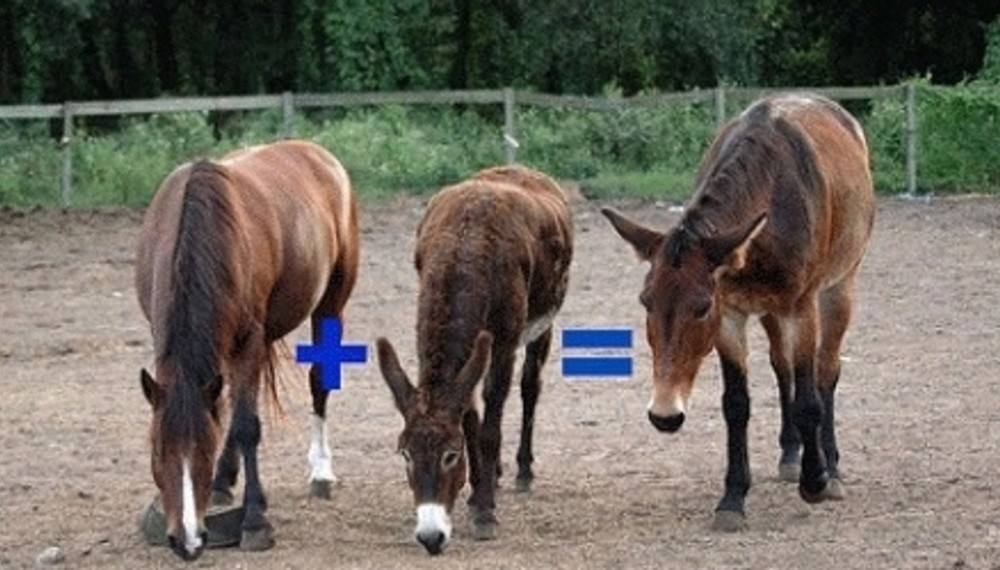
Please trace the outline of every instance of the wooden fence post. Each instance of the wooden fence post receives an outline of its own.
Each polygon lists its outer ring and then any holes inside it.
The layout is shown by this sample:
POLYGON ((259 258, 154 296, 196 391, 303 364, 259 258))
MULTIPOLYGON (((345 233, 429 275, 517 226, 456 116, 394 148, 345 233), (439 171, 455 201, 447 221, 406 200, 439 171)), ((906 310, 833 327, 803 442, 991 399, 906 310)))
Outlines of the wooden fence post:
POLYGON ((63 207, 71 207, 73 190, 72 185, 72 146, 71 142, 73 137, 73 112, 71 103, 67 102, 63 104, 63 122, 62 135, 60 143, 62 158, 61 194, 63 207))
POLYGON ((716 127, 719 128, 724 125, 727 117, 726 106, 725 87, 721 82, 715 89, 715 97, 716 127))
POLYGON ((296 136, 294 122, 294 103, 293 94, 289 91, 283 91, 282 96, 283 136, 286 139, 294 138, 296 136))
POLYGON ((504 117, 505 119, 503 137, 506 149, 506 158, 507 164, 514 164, 517 160, 517 150, 519 146, 516 136, 515 111, 515 93, 512 88, 506 87, 503 91, 504 117))
POLYGON ((915 197, 918 191, 917 170, 917 150, 918 134, 916 100, 916 91, 915 84, 911 82, 905 85, 906 111, 906 137, 907 151, 906 160, 907 194, 911 197, 915 197))

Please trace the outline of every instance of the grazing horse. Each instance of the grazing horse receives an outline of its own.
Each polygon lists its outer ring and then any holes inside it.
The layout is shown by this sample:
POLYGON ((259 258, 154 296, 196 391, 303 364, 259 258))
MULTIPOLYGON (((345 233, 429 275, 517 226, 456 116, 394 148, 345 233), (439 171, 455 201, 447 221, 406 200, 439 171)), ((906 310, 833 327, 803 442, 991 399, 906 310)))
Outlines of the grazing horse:
MULTIPOLYGON (((179 166, 163 181, 146 213, 139 238, 136 272, 137 299, 152 329, 156 380, 144 369, 141 374, 142 389, 153 409, 150 438, 153 477, 161 493, 170 547, 185 560, 197 557, 205 546, 205 513, 209 502, 232 502, 231 487, 236 483, 241 454, 246 472, 241 547, 252 551, 272 547, 272 528, 265 515, 267 504, 258 475, 257 448, 262 435, 257 404, 263 386, 268 397, 274 399, 274 343, 311 316, 313 342, 318 341, 320 319, 339 316, 355 283, 359 256, 357 210, 348 176, 339 162, 323 148, 305 141, 287 141, 235 152, 216 162, 200 161, 179 166), (227 386, 231 423, 213 476, 220 430, 220 393, 227 386)), ((312 495, 328 497, 332 474, 325 424, 327 393, 315 365, 309 372, 314 414, 310 452, 312 495)))
POLYGON ((834 420, 834 393, 839 379, 841 343, 851 315, 855 277, 869 239, 874 219, 874 199, 866 139, 858 122, 838 104, 819 96, 791 94, 760 100, 722 128, 705 157, 696 178, 696 190, 678 224, 666 234, 640 225, 609 209, 602 210, 617 231, 650 266, 640 298, 647 312, 647 337, 653 354, 653 388, 647 416, 659 431, 676 432, 683 424, 695 377, 702 360, 715 347, 721 362, 724 387, 722 405, 728 432, 728 463, 724 495, 716 507, 715 529, 738 530, 745 526, 744 501, 751 483, 746 430, 750 412, 747 378, 748 351, 746 326, 749 316, 759 316, 769 340, 771 364, 777 378, 781 412, 779 473, 784 480, 798 480, 800 495, 809 503, 842 498, 834 420))
POLYGON ((540 373, 549 352, 552 336, 552 321, 565 296, 572 253, 572 223, 567 197, 550 177, 522 166, 490 168, 433 196, 417 231, 415 265, 420 277, 417 334, 420 379, 415 387, 409 380, 388 340, 377 339, 379 365, 405 423, 397 446, 404 459, 417 510, 416 540, 431 554, 439 554, 450 539, 452 528, 450 515, 467 475, 472 489, 469 504, 475 539, 492 539, 496 533, 495 490, 500 472, 501 423, 503 407, 510 388, 516 348, 527 345, 521 381, 523 412, 516 484, 519 491, 529 491, 532 478, 532 435, 535 408, 540 389, 540 373), (486 409, 480 423, 477 388, 485 373, 482 391, 486 409))

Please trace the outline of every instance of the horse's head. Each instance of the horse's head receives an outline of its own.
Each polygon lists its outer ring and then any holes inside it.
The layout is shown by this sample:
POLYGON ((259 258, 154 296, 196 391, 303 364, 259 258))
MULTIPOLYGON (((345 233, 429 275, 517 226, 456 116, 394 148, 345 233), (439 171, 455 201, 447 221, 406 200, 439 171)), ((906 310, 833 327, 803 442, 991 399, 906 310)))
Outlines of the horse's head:
POLYGON ((162 382, 158 383, 144 368, 141 373, 141 383, 144 395, 154 409, 150 430, 152 475, 159 490, 166 521, 167 537, 170 548, 184 560, 193 560, 199 556, 206 544, 205 516, 210 497, 219 426, 217 402, 222 386, 222 377, 214 377, 203 389, 187 389, 182 382, 171 382, 166 367, 159 369, 162 382))
POLYGON ((612 209, 606 208, 601 210, 622 237, 633 246, 640 258, 651 263, 640 299, 647 312, 647 339, 653 353, 653 389, 648 411, 649 420, 660 431, 675 432, 682 426, 696 375, 703 359, 713 348, 721 322, 721 310, 717 280, 724 272, 742 268, 747 247, 766 222, 766 217, 762 216, 733 231, 711 237, 699 237, 682 224, 666 235, 632 221, 612 209))
POLYGON ((452 530, 450 515, 467 475, 466 444, 462 421, 476 387, 488 367, 491 352, 492 336, 487 332, 480 332, 475 341, 472 354, 454 379, 443 379, 431 392, 431 386, 414 387, 403 370, 392 346, 387 339, 381 338, 377 341, 379 362, 382 374, 391 391, 397 408, 404 418, 404 429, 399 437, 398 448, 405 460, 409 484, 413 492, 417 515, 415 538, 432 555, 439 554, 448 543, 452 530))

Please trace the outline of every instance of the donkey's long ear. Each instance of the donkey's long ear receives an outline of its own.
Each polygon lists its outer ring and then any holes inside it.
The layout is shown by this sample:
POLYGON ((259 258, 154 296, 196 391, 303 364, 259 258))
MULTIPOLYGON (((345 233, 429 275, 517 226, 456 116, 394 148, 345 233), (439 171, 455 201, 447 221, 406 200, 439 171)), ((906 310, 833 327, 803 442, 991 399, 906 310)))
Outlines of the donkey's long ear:
POLYGON ((723 267, 730 270, 739 270, 744 266, 746 254, 753 240, 766 226, 768 219, 766 213, 759 216, 750 222, 727 233, 721 235, 703 239, 702 245, 712 265, 717 268, 723 267))
POLYGON ((477 384, 481 381, 490 365, 493 339, 493 335, 487 331, 483 330, 478 333, 474 342, 471 355, 457 375, 455 382, 457 389, 450 396, 447 402, 442 403, 452 411, 459 415, 465 412, 468 407, 477 384))
POLYGON ((632 245, 640 259, 644 261, 649 261, 665 238, 665 234, 642 225, 627 218, 614 209, 605 207, 600 210, 605 215, 622 238, 632 245))
POLYGON ((400 412, 405 414, 416 391, 401 366, 395 351, 390 342, 385 338, 380 337, 376 341, 380 370, 385 381, 391 390, 396 407, 400 412))
POLYGON ((141 368, 140 383, 145 397, 155 411, 163 401, 165 395, 164 390, 153 378, 145 368, 141 368))

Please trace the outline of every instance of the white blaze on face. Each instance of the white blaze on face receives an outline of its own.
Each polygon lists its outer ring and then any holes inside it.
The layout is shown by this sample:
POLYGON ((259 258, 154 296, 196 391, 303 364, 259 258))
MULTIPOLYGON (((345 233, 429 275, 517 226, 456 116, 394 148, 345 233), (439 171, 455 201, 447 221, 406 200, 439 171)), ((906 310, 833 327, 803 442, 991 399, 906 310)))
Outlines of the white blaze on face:
POLYGON ((189 458, 184 458, 182 465, 182 523, 184 531, 184 545, 189 554, 193 554, 199 550, 202 546, 202 539, 198 527, 198 521, 193 483, 189 458))
POLYGON ((418 506, 417 511, 417 523, 415 531, 415 536, 419 541, 421 536, 428 537, 432 536, 439 532, 444 535, 444 539, 442 547, 448 543, 450 539, 452 531, 452 525, 447 511, 443 505, 435 503, 426 503, 418 506))

